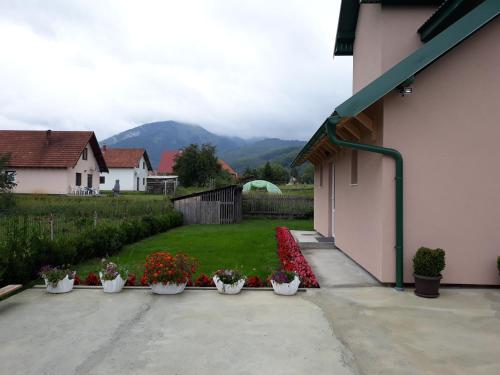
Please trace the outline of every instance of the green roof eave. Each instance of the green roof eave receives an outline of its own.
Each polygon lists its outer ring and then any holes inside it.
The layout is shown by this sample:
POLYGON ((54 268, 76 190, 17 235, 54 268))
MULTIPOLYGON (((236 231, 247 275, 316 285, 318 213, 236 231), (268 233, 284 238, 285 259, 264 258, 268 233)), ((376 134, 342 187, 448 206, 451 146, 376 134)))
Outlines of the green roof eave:
MULTIPOLYGON (((424 69, 499 15, 500 11, 500 0, 487 0, 458 21, 382 75, 373 81, 343 103, 335 108, 334 112, 343 118, 354 117, 389 93, 424 69)), ((291 165, 299 165, 309 150, 325 133, 324 123, 299 153, 291 165)))
POLYGON ((423 25, 417 31, 422 42, 427 42, 466 14, 485 0, 446 0, 441 5, 423 25))

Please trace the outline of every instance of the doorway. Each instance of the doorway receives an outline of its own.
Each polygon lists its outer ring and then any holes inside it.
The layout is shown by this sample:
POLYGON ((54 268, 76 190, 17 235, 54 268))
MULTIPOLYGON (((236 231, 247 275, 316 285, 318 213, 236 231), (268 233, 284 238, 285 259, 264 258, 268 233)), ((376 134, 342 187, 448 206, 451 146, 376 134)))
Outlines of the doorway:
POLYGON ((136 179, 136 190, 139 191, 139 182, 140 180, 138 176, 136 179))
POLYGON ((91 174, 87 174, 87 186, 88 188, 92 188, 93 186, 93 175, 91 174))

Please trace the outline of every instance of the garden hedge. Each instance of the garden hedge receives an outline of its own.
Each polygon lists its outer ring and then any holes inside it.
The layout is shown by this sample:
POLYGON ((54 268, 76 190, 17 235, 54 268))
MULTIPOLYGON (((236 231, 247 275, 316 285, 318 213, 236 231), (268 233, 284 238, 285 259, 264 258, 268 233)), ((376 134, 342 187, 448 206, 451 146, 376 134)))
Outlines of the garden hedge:
POLYGON ((36 278, 38 272, 42 265, 49 264, 53 265, 74 264, 90 258, 111 256, 119 252, 123 246, 164 231, 182 225, 182 214, 174 211, 166 214, 129 219, 119 223, 104 223, 95 228, 74 235, 62 236, 52 240, 47 236, 36 234, 31 234, 24 228, 18 228, 0 243, 0 284, 27 283, 36 278))

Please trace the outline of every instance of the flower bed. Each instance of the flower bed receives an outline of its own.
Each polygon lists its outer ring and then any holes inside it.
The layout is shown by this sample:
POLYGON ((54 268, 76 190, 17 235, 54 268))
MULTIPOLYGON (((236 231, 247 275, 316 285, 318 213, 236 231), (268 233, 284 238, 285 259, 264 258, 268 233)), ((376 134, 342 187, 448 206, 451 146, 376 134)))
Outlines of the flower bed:
POLYGON ((288 228, 284 227, 277 227, 276 229, 278 252, 278 256, 283 269, 287 271, 293 271, 297 273, 301 281, 300 287, 319 287, 317 280, 309 264, 301 252, 299 247, 288 228))

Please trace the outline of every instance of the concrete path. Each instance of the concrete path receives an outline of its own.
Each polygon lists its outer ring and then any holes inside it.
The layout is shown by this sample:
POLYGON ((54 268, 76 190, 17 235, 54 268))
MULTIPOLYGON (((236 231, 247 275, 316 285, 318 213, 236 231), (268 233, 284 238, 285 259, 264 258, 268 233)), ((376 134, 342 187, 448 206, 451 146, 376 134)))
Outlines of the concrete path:
POLYGON ((184 375, 225 374, 335 374, 456 375, 500 375, 500 289, 442 289, 439 299, 425 299, 416 297, 411 289, 401 292, 380 285, 338 250, 324 249, 304 250, 323 288, 306 290, 293 297, 279 297, 268 291, 245 291, 236 296, 219 295, 214 290, 188 291, 176 296, 156 296, 146 289, 126 290, 116 295, 105 294, 100 290, 76 290, 64 295, 49 295, 42 289, 31 289, 0 302, 0 374, 180 374, 184 375))
POLYGON ((372 286, 379 285, 378 281, 339 250, 335 249, 307 249, 302 252, 313 269, 321 288, 336 287, 361 286, 372 286))
POLYGON ((148 290, 126 290, 119 294, 105 294, 100 290, 76 290, 64 295, 49 295, 42 289, 30 289, 0 303, 0 335, 2 342, 0 353, 0 374, 107 374, 200 374, 354 374, 358 373, 351 354, 332 333, 330 323, 319 306, 305 298, 277 296, 268 291, 244 291, 238 296, 219 295, 216 291, 187 291, 177 296, 155 296, 148 290))

